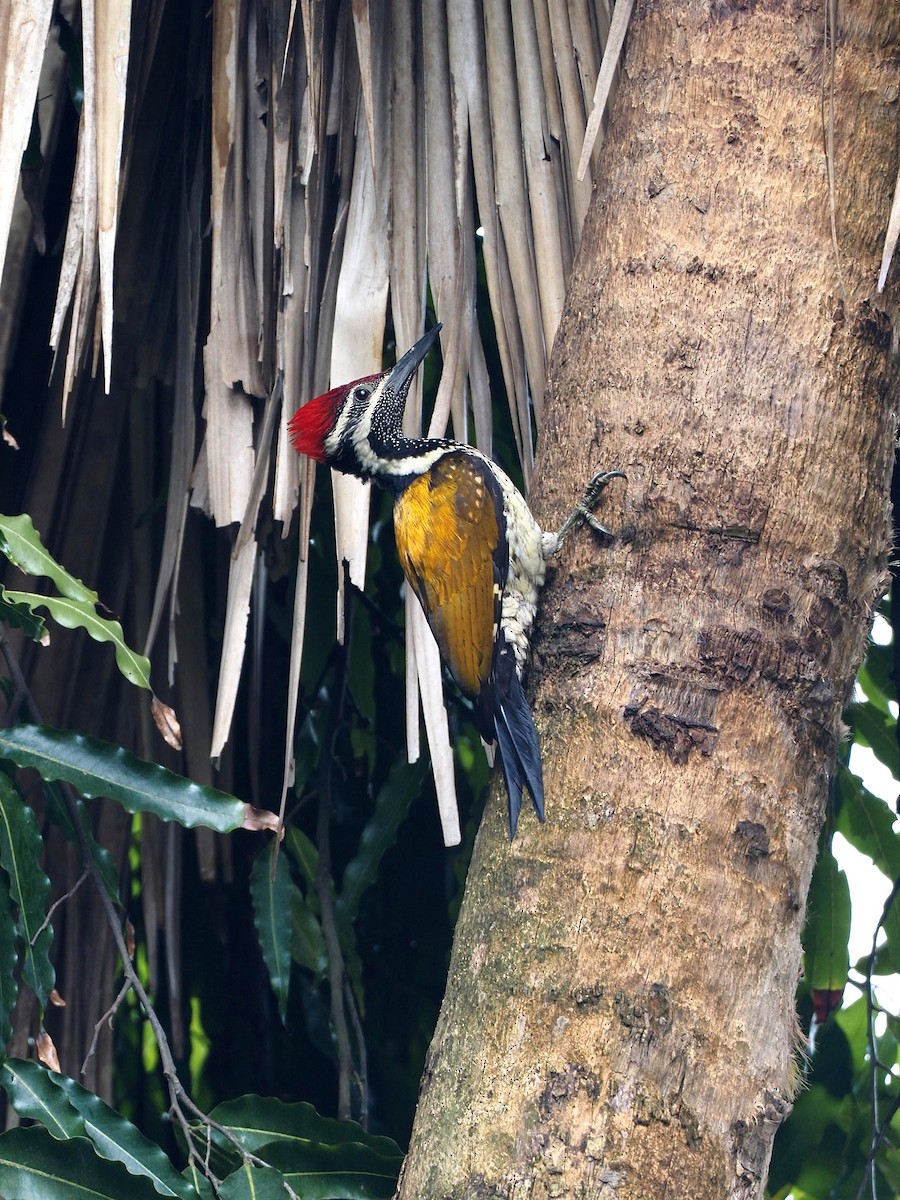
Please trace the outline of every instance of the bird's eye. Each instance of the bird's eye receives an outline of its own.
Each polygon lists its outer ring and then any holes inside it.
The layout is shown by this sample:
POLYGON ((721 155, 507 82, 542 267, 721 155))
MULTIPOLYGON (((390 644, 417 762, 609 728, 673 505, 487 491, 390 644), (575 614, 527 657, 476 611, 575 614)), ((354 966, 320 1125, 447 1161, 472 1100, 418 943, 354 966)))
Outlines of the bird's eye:
POLYGON ((362 401, 368 399, 371 393, 371 389, 366 386, 361 386, 356 388, 354 394, 355 398, 362 401))

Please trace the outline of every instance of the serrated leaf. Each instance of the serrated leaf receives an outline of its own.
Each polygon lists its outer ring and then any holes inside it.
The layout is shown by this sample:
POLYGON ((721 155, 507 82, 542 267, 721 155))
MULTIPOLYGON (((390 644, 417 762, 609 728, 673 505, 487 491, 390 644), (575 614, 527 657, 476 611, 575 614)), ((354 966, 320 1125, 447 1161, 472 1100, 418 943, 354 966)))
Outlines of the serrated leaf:
POLYGON ((53 1137, 63 1140, 79 1136, 88 1138, 102 1158, 122 1163, 131 1174, 149 1178, 160 1195, 192 1200, 196 1192, 174 1167, 159 1146, 150 1141, 120 1114, 74 1080, 47 1069, 32 1061, 12 1058, 5 1061, 0 1071, 0 1079, 14 1109, 19 1115, 39 1122, 45 1126, 53 1137))
POLYGON ((0 1194, 7 1200, 157 1200, 158 1195, 149 1179, 132 1176, 121 1163, 109 1161, 98 1156, 89 1140, 79 1137, 59 1141, 53 1138, 45 1127, 35 1126, 28 1128, 17 1128, 0 1135, 0 1194))
POLYGON ((260 1168, 244 1163, 224 1181, 219 1190, 220 1200, 287 1200, 288 1193, 284 1189, 285 1180, 280 1172, 272 1168, 260 1168))
POLYGON ((345 868, 340 892, 335 901, 335 914, 339 923, 348 924, 355 920, 363 894, 375 882, 383 855, 395 842, 398 829, 406 817, 414 796, 419 793, 423 770, 419 765, 402 764, 393 768, 388 779, 378 793, 375 811, 362 833, 357 853, 345 868))
POLYGON ((352 1142, 333 1144, 309 1142, 304 1145, 284 1139, 262 1145, 258 1152, 259 1157, 280 1171, 289 1185, 306 1200, 392 1200, 403 1159, 402 1154, 383 1154, 369 1145, 352 1142))
POLYGON ((118 621, 102 617, 98 612, 91 601, 64 597, 55 597, 7 590, 5 594, 7 600, 15 604, 23 604, 31 609, 45 607, 55 621, 64 628, 83 628, 95 641, 110 643, 114 646, 116 662, 120 672, 133 685, 150 690, 150 664, 148 659, 132 650, 126 643, 122 626, 118 621))
POLYGON ((202 824, 219 832, 230 832, 241 827, 245 813, 244 802, 212 787, 201 786, 158 765, 138 758, 123 748, 93 738, 44 726, 22 724, 0 731, 0 757, 8 758, 21 767, 32 767, 45 779, 66 781, 88 798, 107 797, 119 803, 129 812, 148 811, 165 821, 174 821, 189 828, 202 824))
POLYGON ((13 628, 22 628, 26 636, 37 642, 41 642, 46 636, 46 625, 43 618, 33 613, 29 606, 18 603, 14 603, 8 599, 5 591, 0 585, 0 621, 13 628))
POLYGON ((43 844, 33 811, 25 805, 5 776, 0 775, 0 862, 9 880, 9 896, 18 909, 18 932, 24 942, 23 979, 36 995, 42 1012, 46 1007, 50 993, 55 983, 55 973, 49 958, 49 949, 53 937, 52 926, 44 924, 50 891, 50 882, 40 865, 43 844))
POLYGON ((828 841, 815 867, 809 893, 806 928, 804 934, 804 973, 811 989, 815 991, 835 991, 843 989, 849 969, 848 941, 850 932, 851 910, 850 890, 846 875, 839 867, 828 841))
POLYGON ((277 843, 273 841, 255 857, 251 871, 250 889, 255 926, 272 988, 277 998, 281 1021, 285 1022, 291 970, 291 920, 292 898, 297 889, 291 880, 287 858, 282 854, 278 854, 273 878, 273 856, 277 843))
POLYGON ((295 889, 291 897, 291 954, 294 961, 311 971, 315 977, 322 977, 327 966, 327 946, 317 913, 313 911, 306 897, 302 895, 299 889, 295 889))
POLYGON ((22 514, 14 518, 0 513, 0 551, 24 573, 34 576, 50 578, 63 596, 93 604, 97 603, 98 595, 62 567, 47 551, 28 514, 22 514))

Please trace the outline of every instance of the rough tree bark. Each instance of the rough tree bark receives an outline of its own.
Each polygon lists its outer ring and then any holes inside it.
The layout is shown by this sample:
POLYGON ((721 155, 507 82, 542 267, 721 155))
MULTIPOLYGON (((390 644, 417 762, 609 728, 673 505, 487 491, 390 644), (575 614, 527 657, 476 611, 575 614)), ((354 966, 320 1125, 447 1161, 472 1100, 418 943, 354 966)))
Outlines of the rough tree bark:
POLYGON ((629 482, 610 487, 603 515, 623 536, 606 551, 586 531, 568 543, 543 601, 535 650, 536 718, 544 749, 548 802, 544 828, 525 815, 514 843, 506 842, 502 799, 495 793, 478 840, 457 933, 445 1002, 428 1060, 400 1196, 405 1200, 469 1200, 473 1197, 761 1197, 773 1140, 797 1086, 795 995, 805 901, 841 724, 890 547, 887 502, 896 424, 895 304, 873 291, 896 165, 898 8, 873 0, 843 8, 834 73, 835 212, 840 268, 833 249, 821 103, 830 86, 823 3, 638 2, 604 159, 551 364, 551 396, 537 475, 536 511, 551 528, 594 468, 622 467, 629 482))

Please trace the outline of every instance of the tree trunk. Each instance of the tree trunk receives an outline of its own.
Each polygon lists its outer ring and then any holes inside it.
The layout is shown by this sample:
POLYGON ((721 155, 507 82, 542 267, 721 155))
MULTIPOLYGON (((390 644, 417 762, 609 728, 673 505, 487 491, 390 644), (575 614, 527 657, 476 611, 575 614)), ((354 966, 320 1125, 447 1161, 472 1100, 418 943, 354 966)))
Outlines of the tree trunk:
POLYGON ((597 467, 625 469, 629 481, 610 485, 602 515, 622 535, 607 550, 586 530, 568 542, 545 595, 535 642, 535 713, 545 755, 547 825, 523 815, 515 842, 507 843, 503 800, 495 793, 479 835, 457 931, 447 993, 429 1056, 400 1197, 411 1200, 487 1197, 761 1197, 773 1140, 798 1084, 795 1004, 804 908, 842 720, 889 554, 888 495, 896 422, 895 307, 873 291, 896 165, 898 8, 872 0, 844 9, 834 74, 835 254, 823 133, 831 81, 822 3, 638 3, 603 162, 554 351, 535 501, 537 514, 552 528, 597 467))

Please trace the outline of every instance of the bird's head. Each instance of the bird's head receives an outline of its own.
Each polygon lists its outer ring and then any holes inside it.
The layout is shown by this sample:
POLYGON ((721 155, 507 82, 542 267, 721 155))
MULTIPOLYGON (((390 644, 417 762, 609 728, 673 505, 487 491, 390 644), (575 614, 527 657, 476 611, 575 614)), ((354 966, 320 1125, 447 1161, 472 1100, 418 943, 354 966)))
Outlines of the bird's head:
POLYGON ((403 451, 402 417, 411 382, 416 369, 435 340, 441 327, 437 325, 420 339, 387 371, 336 387, 303 405, 290 420, 288 427, 293 446, 298 452, 344 472, 361 476, 378 475, 389 471, 392 457, 403 451))

